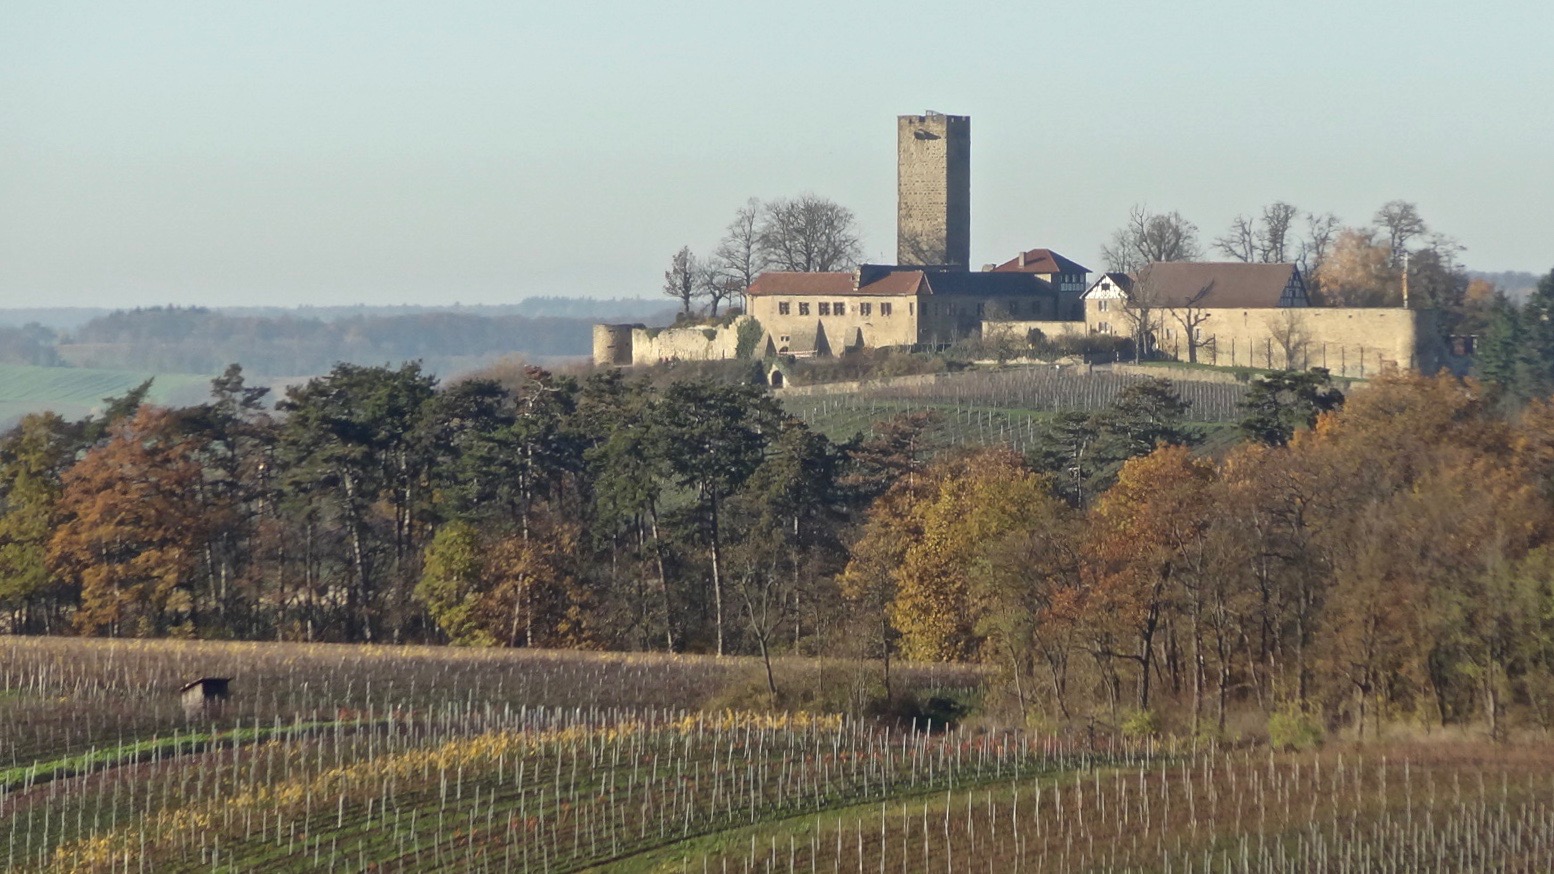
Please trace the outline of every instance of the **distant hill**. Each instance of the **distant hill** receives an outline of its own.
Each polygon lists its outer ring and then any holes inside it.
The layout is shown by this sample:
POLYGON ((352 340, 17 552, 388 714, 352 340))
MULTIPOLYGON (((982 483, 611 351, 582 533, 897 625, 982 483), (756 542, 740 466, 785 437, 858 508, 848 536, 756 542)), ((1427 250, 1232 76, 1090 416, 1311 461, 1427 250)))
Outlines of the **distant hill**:
MULTIPOLYGON (((196 307, 225 315, 276 319, 291 318, 328 322, 351 318, 408 316, 442 313, 487 317, 522 316, 533 318, 577 318, 598 321, 668 324, 673 321, 676 307, 665 298, 620 298, 602 299, 541 296, 521 299, 511 304, 491 305, 366 305, 279 307, 268 306, 196 307)), ((123 310, 107 308, 26 307, 22 308, 0 308, 0 327, 20 327, 35 323, 60 332, 73 331, 92 321, 123 310)))

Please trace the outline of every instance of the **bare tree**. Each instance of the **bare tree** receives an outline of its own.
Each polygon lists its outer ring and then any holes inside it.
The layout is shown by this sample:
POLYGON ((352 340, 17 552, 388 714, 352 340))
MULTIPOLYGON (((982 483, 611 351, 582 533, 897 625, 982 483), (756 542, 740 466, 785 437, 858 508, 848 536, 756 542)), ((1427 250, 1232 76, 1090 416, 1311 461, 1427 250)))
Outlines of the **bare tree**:
POLYGON ((1273 343, 1277 345, 1283 357, 1283 370, 1300 370, 1307 357, 1307 347, 1310 341, 1310 336, 1304 315, 1299 308, 1286 307, 1281 309, 1278 315, 1269 318, 1268 327, 1273 343))
POLYGON ((1187 344, 1188 362, 1195 364, 1198 360, 1198 351, 1204 344, 1197 329, 1211 317, 1202 303, 1212 292, 1214 285, 1212 280, 1179 304, 1172 304, 1167 311, 1182 328, 1187 344))
POLYGON ((1229 257, 1239 261, 1250 262, 1256 258, 1258 250, 1257 240, 1258 230, 1254 220, 1244 215, 1237 215, 1226 235, 1216 238, 1213 242, 1213 247, 1229 257))
POLYGON ((1306 281, 1309 295, 1320 302, 1322 295, 1322 268, 1341 226, 1340 220, 1331 212, 1318 214, 1309 212, 1306 216, 1306 237, 1300 242, 1297 263, 1306 281))
POLYGON ((703 292, 703 274, 697 260, 687 245, 682 247, 672 258, 670 268, 664 272, 663 294, 681 301, 683 316, 691 316, 693 303, 703 292))
POLYGON ((716 319, 721 304, 743 294, 748 288, 748 284, 726 266, 716 261, 712 261, 700 265, 697 278, 698 296, 705 298, 708 304, 708 315, 716 319))
POLYGON ((769 265, 780 270, 796 272, 821 272, 853 269, 862 258, 862 245, 854 215, 848 208, 810 193, 797 198, 773 200, 765 205, 757 238, 760 250, 769 265))
POLYGON ((1292 248, 1290 234, 1294 221, 1300 213, 1295 206, 1283 201, 1277 201, 1263 208, 1259 247, 1259 253, 1263 263, 1284 263, 1290 260, 1292 248))
POLYGON ((1392 267, 1401 267, 1409 242, 1414 238, 1428 233, 1429 228, 1418 212, 1416 205, 1410 202, 1399 200, 1393 200, 1382 206, 1374 216, 1372 222, 1375 227, 1386 234, 1392 255, 1392 267))
POLYGON ((1113 233, 1112 242, 1101 250, 1110 271, 1137 272, 1151 263, 1162 261, 1190 261, 1201 257, 1197 226, 1176 212, 1164 213, 1152 213, 1144 206, 1135 206, 1132 210, 1127 224, 1113 233))
POLYGON ((1282 201, 1277 201, 1264 207, 1257 219, 1240 214, 1233 220, 1229 233, 1214 240, 1213 247, 1232 258, 1244 262, 1283 263, 1289 260, 1291 245, 1290 233, 1294 220, 1299 214, 1295 206, 1282 201))
POLYGON ((737 212, 729 224, 713 255, 712 261, 725 278, 731 278, 738 283, 737 293, 740 298, 740 306, 744 306, 743 295, 758 275, 768 268, 766 254, 761 245, 762 205, 758 199, 750 198, 737 212))
POLYGON ((1122 310, 1123 316, 1130 324, 1136 362, 1149 356, 1155 347, 1156 333, 1162 319, 1162 310, 1166 303, 1161 292, 1145 270, 1134 280, 1122 310))

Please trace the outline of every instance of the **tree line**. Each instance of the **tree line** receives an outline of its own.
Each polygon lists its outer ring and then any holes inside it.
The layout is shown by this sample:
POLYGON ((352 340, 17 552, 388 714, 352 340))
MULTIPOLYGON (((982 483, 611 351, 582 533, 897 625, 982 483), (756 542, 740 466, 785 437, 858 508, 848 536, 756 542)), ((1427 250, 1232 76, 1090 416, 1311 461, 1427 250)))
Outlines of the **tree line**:
POLYGON ((233 357, 246 362, 251 372, 272 375, 325 373, 337 361, 463 360, 521 354, 532 357, 588 355, 591 349, 593 316, 494 315, 430 311, 401 315, 351 315, 331 320, 294 314, 276 315, 232 314, 200 307, 152 307, 110 312, 63 334, 33 323, 19 328, 0 328, 0 363, 218 374, 233 357))
POLYGON ((214 382, 210 402, 177 410, 144 404, 145 385, 80 422, 33 414, 0 440, 0 600, 10 632, 408 642, 759 654, 834 654, 878 660, 886 696, 895 659, 978 660, 997 675, 990 703, 1033 721, 1178 719, 1183 730, 1214 734, 1244 708, 1372 729, 1385 719, 1554 725, 1554 401, 1507 407, 1500 387, 1452 377, 1388 376, 1344 399, 1320 371, 1268 375, 1250 387, 1237 445, 1206 453, 1169 381, 1140 382, 1100 414, 1055 416, 1038 451, 951 451, 934 444, 932 410, 900 415, 839 444, 786 414, 762 388, 692 379, 662 383, 612 370, 572 378, 538 369, 441 385, 413 363, 394 368, 346 365, 288 390, 272 411, 235 365, 214 382))

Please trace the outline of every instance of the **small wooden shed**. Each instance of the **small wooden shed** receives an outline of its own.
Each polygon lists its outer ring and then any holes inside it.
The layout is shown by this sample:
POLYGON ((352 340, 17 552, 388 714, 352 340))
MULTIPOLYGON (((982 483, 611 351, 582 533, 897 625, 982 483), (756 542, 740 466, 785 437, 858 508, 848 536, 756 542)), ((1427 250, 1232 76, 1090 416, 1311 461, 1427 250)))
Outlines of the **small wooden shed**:
POLYGON ((190 719, 217 717, 230 695, 230 678, 212 677, 204 677, 186 684, 179 690, 185 714, 190 719))

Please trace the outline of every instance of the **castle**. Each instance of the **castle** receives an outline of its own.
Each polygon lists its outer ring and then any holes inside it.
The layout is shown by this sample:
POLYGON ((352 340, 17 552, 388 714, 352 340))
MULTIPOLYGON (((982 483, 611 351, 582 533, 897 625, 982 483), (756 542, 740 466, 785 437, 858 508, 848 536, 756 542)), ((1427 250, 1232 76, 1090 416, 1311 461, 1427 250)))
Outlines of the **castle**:
POLYGON ((1364 378, 1388 368, 1432 369, 1445 355, 1427 313, 1402 307, 1372 308, 1311 307, 1299 269, 1294 264, 1156 263, 1132 275, 1105 273, 1091 283, 1089 269, 1045 247, 1027 250, 1002 263, 970 270, 970 118, 930 112, 897 118, 898 199, 896 265, 865 264, 850 272, 762 273, 747 290, 747 314, 725 328, 648 329, 638 326, 596 325, 593 360, 600 365, 640 364, 673 359, 833 355, 856 349, 880 347, 939 348, 970 336, 1024 341, 1034 335, 1109 334, 1133 336, 1153 353, 1197 363, 1268 368, 1326 367, 1339 376, 1364 378), (751 319, 760 326, 760 342, 740 347, 738 335, 752 333, 751 319))

